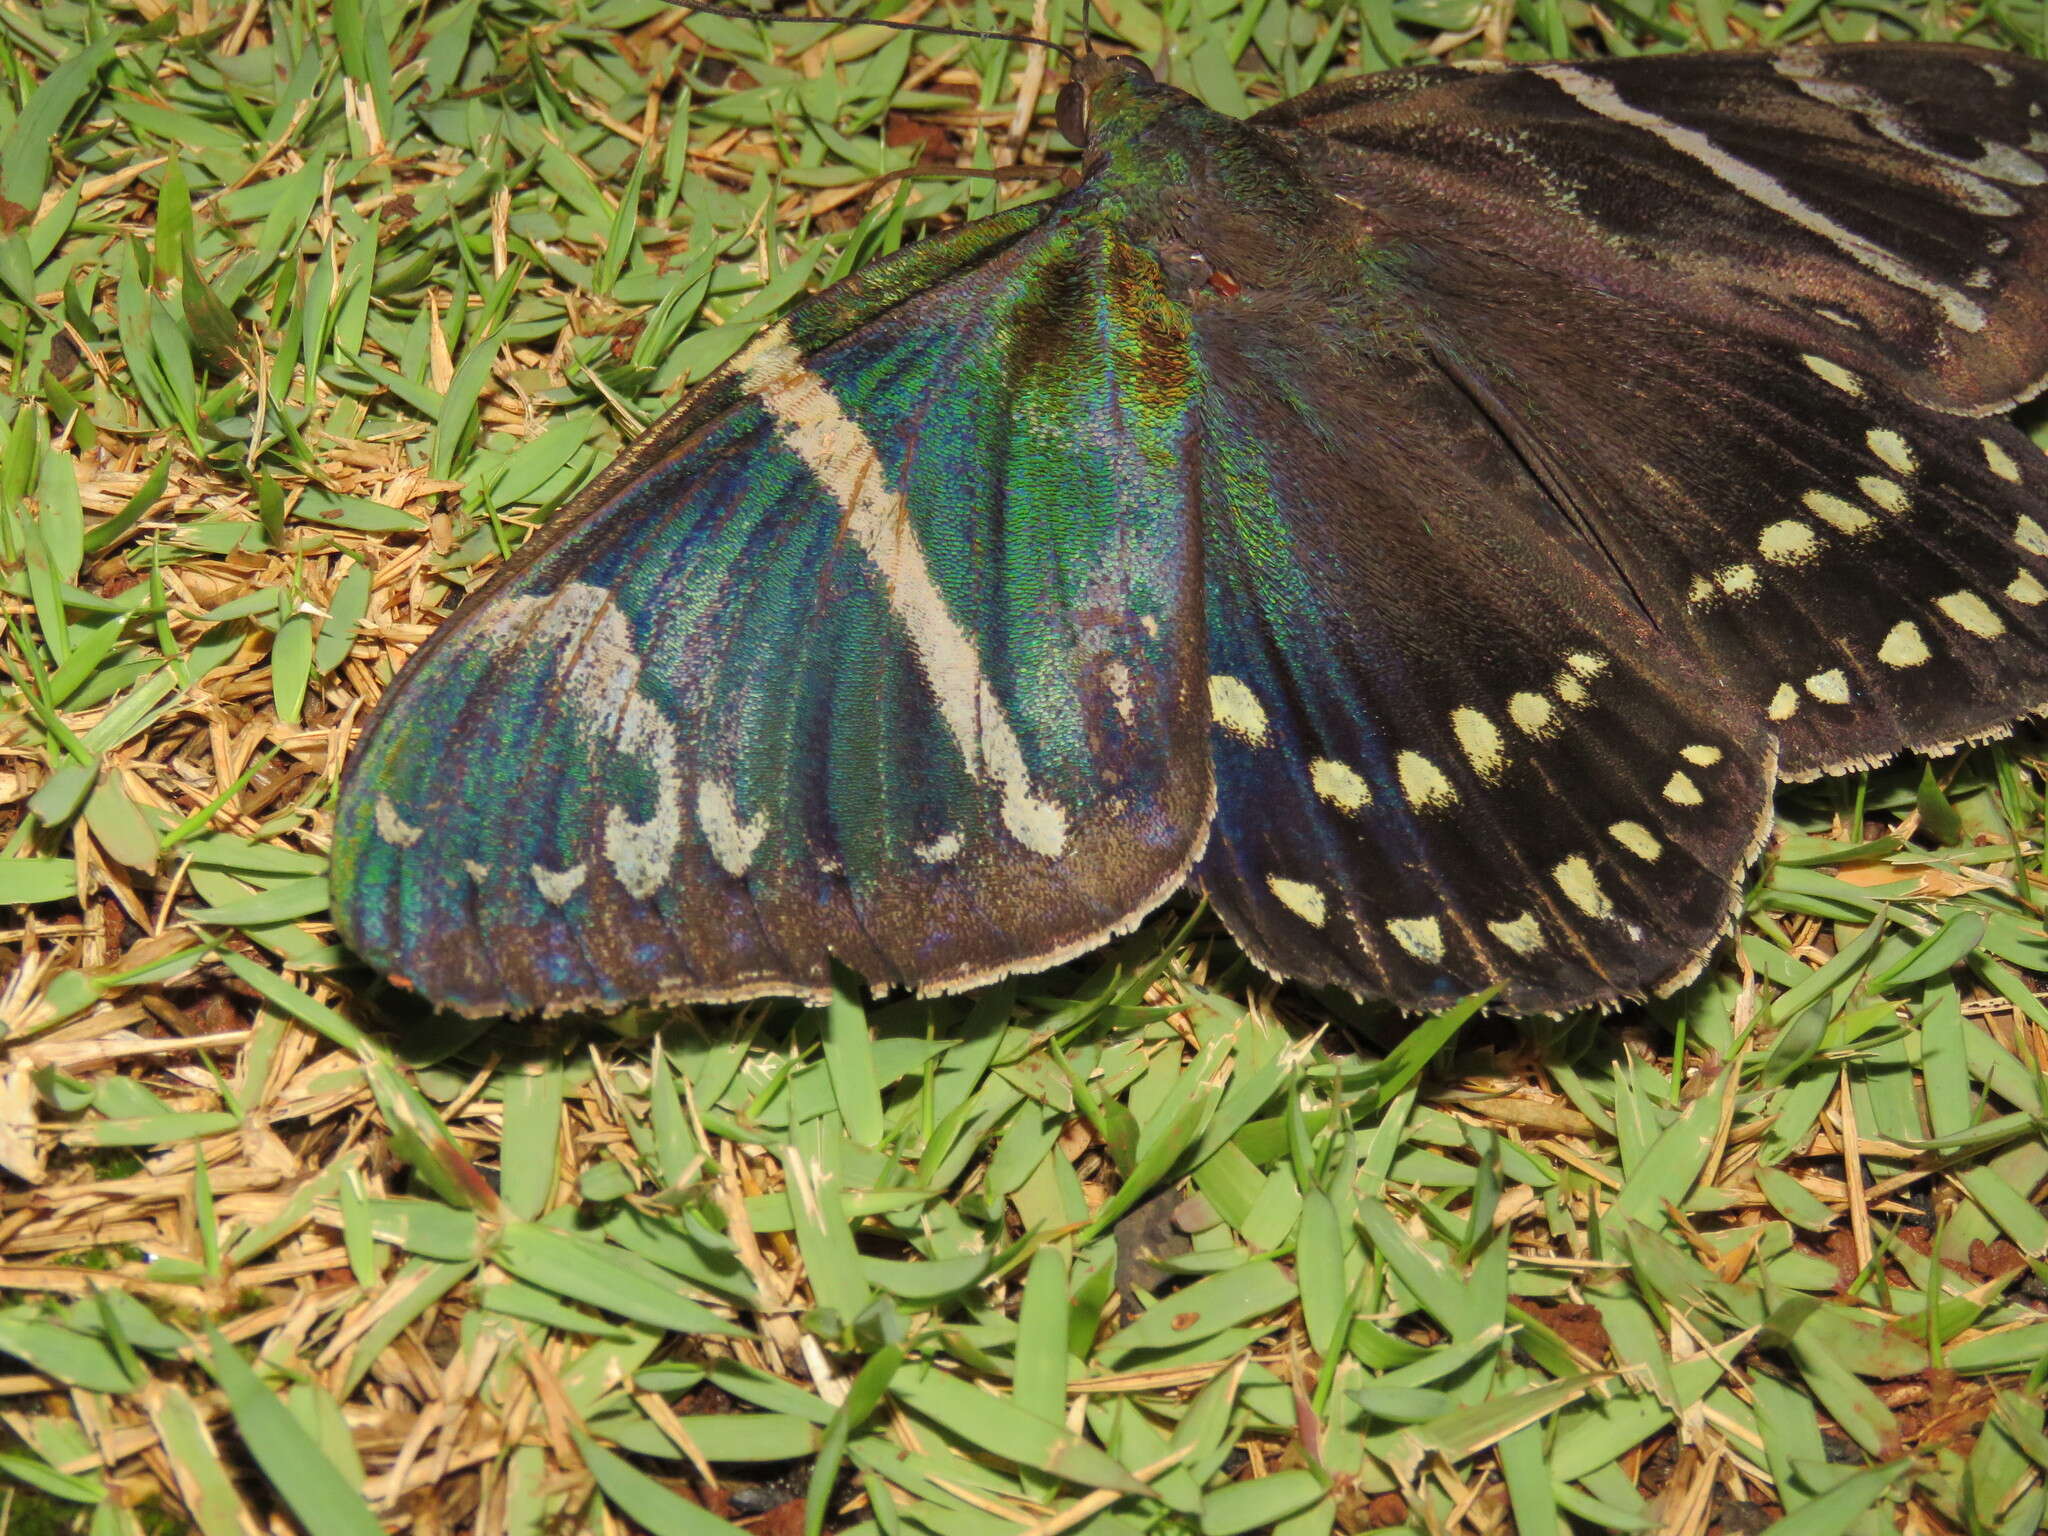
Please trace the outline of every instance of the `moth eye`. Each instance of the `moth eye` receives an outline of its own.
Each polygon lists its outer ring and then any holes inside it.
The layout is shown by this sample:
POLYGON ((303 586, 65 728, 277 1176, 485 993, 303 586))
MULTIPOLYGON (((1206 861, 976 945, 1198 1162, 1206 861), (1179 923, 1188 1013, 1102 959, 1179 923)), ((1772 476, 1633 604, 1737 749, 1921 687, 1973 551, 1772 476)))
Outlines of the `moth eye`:
POLYGON ((1076 148, 1086 148, 1088 140, 1087 92, 1079 82, 1070 80, 1061 86, 1055 105, 1055 124, 1061 134, 1076 148))

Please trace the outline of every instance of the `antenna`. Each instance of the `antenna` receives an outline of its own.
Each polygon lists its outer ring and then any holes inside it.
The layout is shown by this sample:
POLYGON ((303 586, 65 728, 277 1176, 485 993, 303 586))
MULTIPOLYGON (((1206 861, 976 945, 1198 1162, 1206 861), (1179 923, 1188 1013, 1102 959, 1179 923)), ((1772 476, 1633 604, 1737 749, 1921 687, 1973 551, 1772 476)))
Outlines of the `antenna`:
MULTIPOLYGON (((1056 53, 1072 65, 1077 57, 1074 50, 1057 42, 1024 34, 1013 34, 929 23, 847 17, 776 14, 744 6, 715 3, 711 0, 665 0, 686 11, 755 22, 784 22, 825 26, 868 26, 926 34, 953 36, 1042 47, 1056 53)), ((1089 0, 1083 0, 1085 16, 1089 0)))

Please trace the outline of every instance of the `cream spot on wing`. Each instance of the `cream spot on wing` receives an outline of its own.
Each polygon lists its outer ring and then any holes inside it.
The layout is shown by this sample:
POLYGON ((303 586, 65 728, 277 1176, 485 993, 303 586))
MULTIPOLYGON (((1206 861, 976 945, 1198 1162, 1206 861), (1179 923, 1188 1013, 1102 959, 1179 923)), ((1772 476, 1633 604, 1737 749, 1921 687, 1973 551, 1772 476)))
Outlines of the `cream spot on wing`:
POLYGON ((2022 571, 2003 590, 2008 599, 2023 606, 2036 606, 2048 599, 2048 589, 2027 572, 2022 571))
POLYGON ((1754 565, 1744 563, 1728 567, 1716 574, 1715 580, 1725 593, 1736 596, 1748 595, 1756 591, 1758 586, 1758 574, 1754 565))
POLYGON ((1796 714, 1800 706, 1800 699, 1795 689, 1788 683, 1781 682, 1767 708, 1767 717, 1774 722, 1782 722, 1796 714))
POLYGON ((620 804, 607 807, 601 848, 623 889, 641 900, 668 882, 683 833, 685 790, 678 730, 659 706, 639 691, 643 663, 633 629, 607 586, 570 581, 552 593, 499 600, 474 627, 454 639, 455 646, 486 651, 516 643, 537 652, 552 651, 558 656, 559 695, 573 715, 581 737, 602 744, 643 771, 651 783, 648 815, 638 821, 620 804))
POLYGON ((1516 954, 1526 956, 1543 947, 1544 939, 1540 925, 1533 914, 1525 911, 1512 919, 1488 922, 1486 926, 1496 939, 1516 954))
POLYGON ((1857 376, 1848 369, 1828 359, 1811 354, 1802 354, 1802 361, 1808 369, 1830 385, 1854 397, 1862 397, 1864 393, 1863 385, 1857 376))
POLYGON ((1609 663, 1607 658, 1595 654, 1585 653, 1573 653, 1566 656, 1565 661, 1568 668, 1582 678, 1589 680, 1595 679, 1608 669, 1609 663))
POLYGON ((1838 669, 1831 669, 1805 678, 1804 686, 1807 692, 1821 702, 1843 705, 1850 703, 1850 688, 1844 673, 1838 669))
POLYGON ((1135 718, 1135 703, 1131 683, 1131 676, 1128 666, 1120 660, 1112 660, 1103 668, 1103 674, 1110 691, 1114 709, 1123 723, 1129 726, 1135 718))
POLYGON ((1720 763, 1724 755, 1720 749, 1707 744, 1693 744, 1681 748, 1679 755, 1688 762, 1701 768, 1710 768, 1720 763))
POLYGON ((2048 558, 2048 532, 2031 516, 2021 514, 2014 526, 2014 542, 2024 551, 2039 557, 2048 558))
POLYGON ((1313 927, 1322 927, 1327 915, 1326 897, 1316 885, 1269 874, 1268 884, 1275 897, 1285 906, 1313 927))
POLYGON ((1687 594, 1689 603, 1696 605, 1708 602, 1716 595, 1716 589, 1713 583, 1704 576, 1694 576, 1687 594))
POLYGON ((1484 713, 1469 707, 1460 707, 1451 713, 1452 728, 1462 750, 1473 767, 1482 777, 1490 780, 1498 776, 1508 763, 1501 734, 1492 721, 1484 713))
POLYGON ((1613 905, 1601 887, 1589 862, 1582 856, 1572 855, 1553 867, 1552 876, 1558 887, 1573 905, 1590 917, 1605 918, 1613 914, 1613 905))
POLYGON ((1507 708, 1509 718, 1523 733, 1533 738, 1540 738, 1551 733, 1555 729, 1556 712, 1549 700, 1542 695, 1530 692, 1520 692, 1510 698, 1507 708))
POLYGON ((541 897, 552 905, 560 907, 583 885, 587 874, 586 866, 580 862, 560 871, 550 870, 536 863, 530 867, 530 874, 541 897))
POLYGON ((1910 506, 1910 496, 1906 488, 1895 481, 1877 476, 1866 476, 1858 478, 1858 487, 1868 499, 1892 515, 1903 515, 1910 506))
POLYGON ((1440 962, 1446 952, 1440 921, 1433 916, 1411 919, 1395 919, 1388 922, 1388 931, 1403 950, 1415 958, 1428 963, 1440 962))
POLYGON ((707 777, 699 783, 696 808, 699 823, 716 861, 730 875, 736 878, 744 875, 768 830, 768 817, 764 811, 746 821, 740 817, 732 788, 721 781, 707 777))
POLYGON ((1553 682, 1553 690, 1561 701, 1572 706, 1581 706, 1588 702, 1590 696, 1583 685, 1573 673, 1567 671, 1559 674, 1553 682))
POLYGON ((386 841, 400 848, 412 847, 424 834, 424 828, 405 822, 387 795, 379 794, 374 802, 373 820, 377 833, 386 841))
POLYGON ((1917 625, 1908 620, 1895 625, 1888 633, 1877 653, 1879 660, 1892 667, 1904 669, 1921 665, 1929 659, 1931 654, 1917 625))
POLYGON ((464 859, 461 866, 474 882, 480 885, 485 884, 491 873, 490 866, 471 859, 464 859))
POLYGON ((1371 803, 1372 795, 1367 781, 1351 767, 1334 759, 1315 759, 1310 766, 1311 783, 1318 797, 1342 810, 1356 811, 1371 803))
POLYGON ((1849 501, 1820 490, 1809 490, 1801 499, 1808 510, 1841 533, 1852 535, 1864 533, 1877 526, 1876 520, 1867 512, 1849 501))
POLYGON ((1649 829, 1634 821, 1623 820, 1612 824, 1608 829, 1611 836, 1627 850, 1646 862, 1653 862, 1661 855, 1662 845, 1649 829))
POLYGON ((1402 751, 1397 758, 1397 770, 1404 794, 1412 806, 1419 809, 1441 809, 1456 805, 1458 798, 1455 788, 1437 765, 1423 754, 1412 751, 1402 751))
POLYGON ((1786 519, 1769 525, 1763 529, 1758 541, 1759 552, 1769 561, 1780 564, 1793 564, 1812 559, 1820 553, 1820 542, 1815 532, 1809 525, 1794 519, 1786 519))
POLYGON ((1978 595, 1965 591, 1947 595, 1936 600, 1936 606, 1951 620, 1966 631, 1985 639, 1995 639, 2004 634, 2006 626, 1997 613, 1978 595))
POLYGON ((1681 770, 1672 774, 1662 789, 1663 797, 1672 803, 1685 806, 1696 806, 1703 803, 1703 797, 1696 783, 1681 770))
POLYGON ((1210 679, 1210 694, 1213 717, 1219 725, 1248 744, 1265 745, 1269 740, 1269 721, 1266 711, 1254 693, 1241 679, 1226 675, 1213 675, 1210 679))
POLYGON ((955 832, 947 832, 922 844, 913 845, 911 852, 921 861, 932 864, 943 864, 957 858, 963 847, 962 838, 955 832))
POLYGON ((915 528, 864 430, 846 415, 824 379, 807 368, 784 320, 742 349, 729 366, 778 423, 783 441, 841 507, 843 531, 868 559, 891 612, 910 644, 921 674, 970 776, 1000 788, 1002 824, 1021 846, 1050 859, 1065 851, 1068 819, 1063 807, 1035 793, 1019 739, 984 670, 973 638, 960 626, 935 580, 915 528))
POLYGON ((1917 470, 1917 461, 1909 443, 1901 434, 1887 428, 1874 428, 1866 434, 1866 443, 1872 454, 1897 474, 1911 477, 1917 470))
POLYGON ((1988 437, 1980 437, 1980 446, 1987 466, 1993 474, 2011 483, 2021 483, 2022 475, 2019 465, 2000 442, 1988 437))

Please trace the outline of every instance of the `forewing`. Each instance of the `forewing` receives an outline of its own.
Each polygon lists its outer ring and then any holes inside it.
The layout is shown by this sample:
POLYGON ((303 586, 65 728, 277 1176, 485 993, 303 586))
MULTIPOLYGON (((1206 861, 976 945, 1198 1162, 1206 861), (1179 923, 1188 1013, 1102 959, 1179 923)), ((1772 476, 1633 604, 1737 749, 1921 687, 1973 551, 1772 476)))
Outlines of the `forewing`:
POLYGON ((1197 557, 1183 471, 1190 380, 1185 336, 1130 253, 1035 209, 932 240, 811 302, 738 356, 453 620, 402 673, 351 758, 337 817, 339 921, 355 949, 441 1003, 473 1013, 613 1006, 640 999, 826 994, 834 955, 875 983, 950 988, 1053 962, 1129 925, 1182 882, 1211 814, 1197 557))
POLYGON ((1267 110, 1254 121, 1291 135, 1311 164, 1392 238, 1449 239, 1552 272, 1597 273, 1603 286, 1713 327, 1730 321, 1834 358, 1939 409, 1983 413, 2033 394, 2048 371, 2048 122, 2048 64, 1973 47, 1873 45, 1644 58, 1531 66, 1424 67, 1340 83, 1267 110))
POLYGON ((1521 461, 1451 377, 1419 350, 1374 345, 1316 325, 1251 320, 1215 307, 1199 329, 1211 376, 1202 486, 1219 814, 1198 877, 1246 949, 1269 969, 1426 1009, 1492 985, 1508 1009, 1545 1012, 1645 992, 1691 974, 1723 930, 1766 812, 1774 752, 1760 714, 1720 687, 1627 601, 1521 461))
POLYGON ((1780 737, 1782 773, 1795 778, 1871 764, 1906 748, 1938 750, 1993 732, 2048 702, 2048 536, 2041 523, 2048 461, 2009 423, 1938 413, 1833 356, 1803 351, 1769 336, 1706 332, 1664 312, 1560 275, 1533 282, 1448 260, 1433 272, 1426 323, 1433 351, 1488 413, 1660 631, 1719 678, 1780 737), (1566 324, 1600 335, 1598 367, 1546 344, 1566 324))

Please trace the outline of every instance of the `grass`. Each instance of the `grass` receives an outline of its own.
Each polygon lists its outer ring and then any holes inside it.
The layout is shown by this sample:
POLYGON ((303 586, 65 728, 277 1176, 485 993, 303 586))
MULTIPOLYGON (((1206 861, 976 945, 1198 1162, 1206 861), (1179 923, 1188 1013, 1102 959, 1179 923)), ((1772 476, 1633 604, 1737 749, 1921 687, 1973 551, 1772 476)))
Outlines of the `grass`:
MULTIPOLYGON (((0 1453, 9 1531, 606 1532, 1276 1532, 2034 1532, 2048 1474, 2048 1029, 2042 752, 2037 737, 1789 792, 1737 935, 1710 976, 1672 1003, 1552 1024, 1444 1017, 1407 1038, 1385 1013, 1266 982, 1201 915, 1173 909, 1104 954, 969 998, 633 1017, 586 1029, 455 1025, 352 969, 326 922, 325 847, 336 769, 363 710, 437 619, 645 421, 794 296, 999 195, 986 179, 876 180, 901 168, 1056 158, 1044 59, 1012 44, 684 18, 654 0, 0 0, 0 829, 9 967, 0 994, 0 1453)), ((1453 51, 1615 51, 1811 35, 1951 37, 2039 48, 2044 7, 1466 2, 1098 4, 1097 25, 1233 111, 1335 74, 1453 51)), ((1066 33, 1073 8, 982 6, 956 19, 1066 33)))

